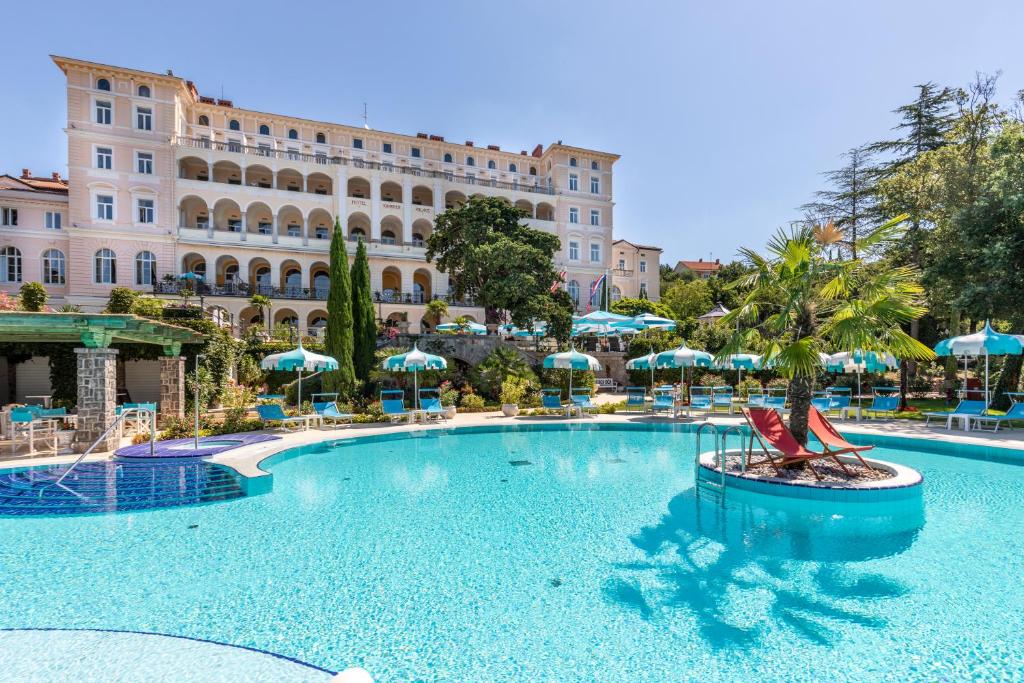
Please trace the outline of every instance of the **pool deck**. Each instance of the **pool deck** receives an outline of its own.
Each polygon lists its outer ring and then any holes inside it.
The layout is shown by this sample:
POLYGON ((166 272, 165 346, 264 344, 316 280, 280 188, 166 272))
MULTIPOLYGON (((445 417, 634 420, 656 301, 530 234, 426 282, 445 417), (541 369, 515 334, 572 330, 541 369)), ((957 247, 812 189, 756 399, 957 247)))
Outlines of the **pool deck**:
MULTIPOLYGON (((351 427, 312 428, 308 430, 276 430, 268 432, 282 438, 224 451, 211 458, 211 462, 227 465, 248 478, 265 474, 257 466, 260 461, 274 454, 294 447, 326 441, 378 435, 414 430, 497 425, 578 423, 631 424, 683 424, 703 421, 702 417, 673 419, 633 413, 604 414, 568 419, 550 416, 505 418, 500 412, 459 414, 453 419, 443 423, 417 424, 358 424, 351 427)), ((848 420, 835 422, 840 431, 880 436, 938 440, 964 445, 983 446, 1024 451, 1024 429, 1007 429, 996 433, 947 429, 941 423, 925 426, 923 422, 904 420, 876 420, 859 422, 848 420)), ((56 456, 20 457, 0 457, 0 468, 70 464, 78 457, 74 453, 56 456)), ((744 424, 740 415, 716 414, 709 421, 720 425, 744 424)), ((91 454, 86 461, 101 461, 113 458, 113 452, 91 454)))

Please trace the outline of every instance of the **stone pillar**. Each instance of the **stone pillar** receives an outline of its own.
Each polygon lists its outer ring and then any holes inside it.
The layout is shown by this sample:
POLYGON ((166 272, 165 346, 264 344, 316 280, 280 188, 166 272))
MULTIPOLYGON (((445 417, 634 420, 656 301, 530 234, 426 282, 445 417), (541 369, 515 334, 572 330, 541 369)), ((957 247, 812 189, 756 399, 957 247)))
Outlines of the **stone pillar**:
POLYGON ((240 220, 241 232, 240 237, 241 241, 246 241, 247 239, 248 226, 247 221, 247 214, 243 211, 240 216, 240 220))
POLYGON ((379 173, 375 171, 371 173, 370 185, 371 183, 371 214, 370 218, 371 226, 371 233, 368 237, 373 240, 379 241, 381 237, 381 228, 380 224, 381 218, 381 192, 380 187, 381 181, 379 173))
MULTIPOLYGON (((75 442, 76 450, 80 452, 89 447, 115 420, 116 394, 116 359, 118 350, 109 348, 76 348, 77 360, 78 402, 78 420, 75 442)), ((116 429, 96 447, 95 452, 113 451, 119 444, 116 429)))
POLYGON ((161 424, 169 417, 184 418, 185 357, 176 356, 160 356, 160 394, 158 407, 159 419, 161 424))
POLYGON ((435 180, 433 187, 433 195, 435 216, 441 213, 445 210, 445 196, 444 189, 440 180, 435 180))

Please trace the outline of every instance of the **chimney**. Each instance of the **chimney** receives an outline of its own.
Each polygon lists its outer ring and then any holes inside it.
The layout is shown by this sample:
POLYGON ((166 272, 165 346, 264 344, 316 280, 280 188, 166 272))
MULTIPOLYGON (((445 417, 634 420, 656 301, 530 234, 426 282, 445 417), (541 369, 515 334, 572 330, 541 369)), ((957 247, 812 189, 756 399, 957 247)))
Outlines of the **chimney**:
POLYGON ((465 143, 465 146, 472 147, 474 146, 474 142, 472 141, 467 140, 465 143))
POLYGON ((527 156, 527 152, 524 150, 523 149, 520 153, 520 155, 525 156, 527 156))
POLYGON ((428 137, 426 133, 417 133, 416 136, 417 138, 422 139, 427 139, 427 137, 428 137))
POLYGON ((496 145, 488 145, 487 148, 489 150, 496 151, 500 151, 500 146, 496 145))
POLYGON ((430 140, 444 142, 444 137, 439 135, 431 134, 429 137, 430 140))
POLYGON ((698 260, 698 262, 703 262, 703 260, 701 256, 698 260))
POLYGON ((543 153, 543 144, 537 144, 532 153, 532 157, 540 158, 543 153))
POLYGON ((26 168, 22 168, 22 178, 29 178, 31 177, 31 173, 30 169, 26 168))
POLYGON ((720 259, 716 258, 715 261, 716 264, 720 264, 720 259))
POLYGON ((52 176, 52 180, 57 182, 61 182, 61 176, 59 172, 53 172, 51 178, 52 176))

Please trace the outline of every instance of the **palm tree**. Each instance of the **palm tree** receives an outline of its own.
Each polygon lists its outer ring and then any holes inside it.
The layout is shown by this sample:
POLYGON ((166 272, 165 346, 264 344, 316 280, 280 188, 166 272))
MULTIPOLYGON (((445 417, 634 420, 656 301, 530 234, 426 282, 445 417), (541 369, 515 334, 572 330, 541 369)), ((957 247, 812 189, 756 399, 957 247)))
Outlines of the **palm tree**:
MULTIPOLYGON (((901 359, 927 360, 934 356, 930 349, 904 331, 902 327, 925 313, 920 301, 923 292, 916 269, 854 259, 833 259, 832 248, 844 236, 838 228, 804 225, 788 232, 781 230, 769 241, 767 257, 745 248, 740 253, 751 271, 729 286, 746 291, 741 304, 722 319, 736 328, 719 357, 738 352, 756 336, 765 340, 764 361, 788 379, 791 403, 790 430, 801 443, 806 445, 808 414, 815 377, 822 371, 821 352, 862 350, 890 353, 901 359)), ((857 253, 864 253, 900 236, 903 215, 881 226, 868 237, 857 240, 857 253)))
POLYGON ((251 297, 250 304, 258 309, 265 318, 267 323, 268 334, 272 334, 272 325, 270 317, 270 313, 272 306, 272 301, 268 296, 257 294, 251 297))

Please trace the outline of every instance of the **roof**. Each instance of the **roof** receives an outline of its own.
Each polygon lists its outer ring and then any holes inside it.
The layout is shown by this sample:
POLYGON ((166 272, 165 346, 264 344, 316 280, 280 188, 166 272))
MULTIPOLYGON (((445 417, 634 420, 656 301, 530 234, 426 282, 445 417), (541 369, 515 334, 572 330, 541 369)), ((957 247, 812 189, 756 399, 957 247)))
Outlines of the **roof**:
POLYGON ((0 175, 0 190, 15 190, 33 192, 38 192, 67 195, 68 191, 68 182, 55 172, 51 177, 37 177, 30 175, 26 169, 20 177, 7 174, 0 175))
POLYGON ((714 308, 697 318, 697 320, 706 319, 715 319, 723 317, 730 312, 723 304, 717 303, 714 308))
POLYGON ((680 260, 676 265, 676 269, 683 268, 693 271, 706 271, 704 272, 717 271, 722 267, 720 262, 716 261, 704 261, 702 259, 695 261, 680 260))
POLYGON ((631 245, 635 248, 640 250, 655 251, 661 252, 664 250, 662 248, 655 246, 638 244, 624 239, 613 240, 613 245, 622 243, 631 245))
POLYGON ((181 344, 202 342, 204 336, 190 329, 128 314, 99 314, 44 312, 0 312, 0 342, 20 342, 43 343, 68 342, 79 343, 86 348, 104 348, 115 342, 156 344, 163 347, 165 356, 179 355, 181 344))

